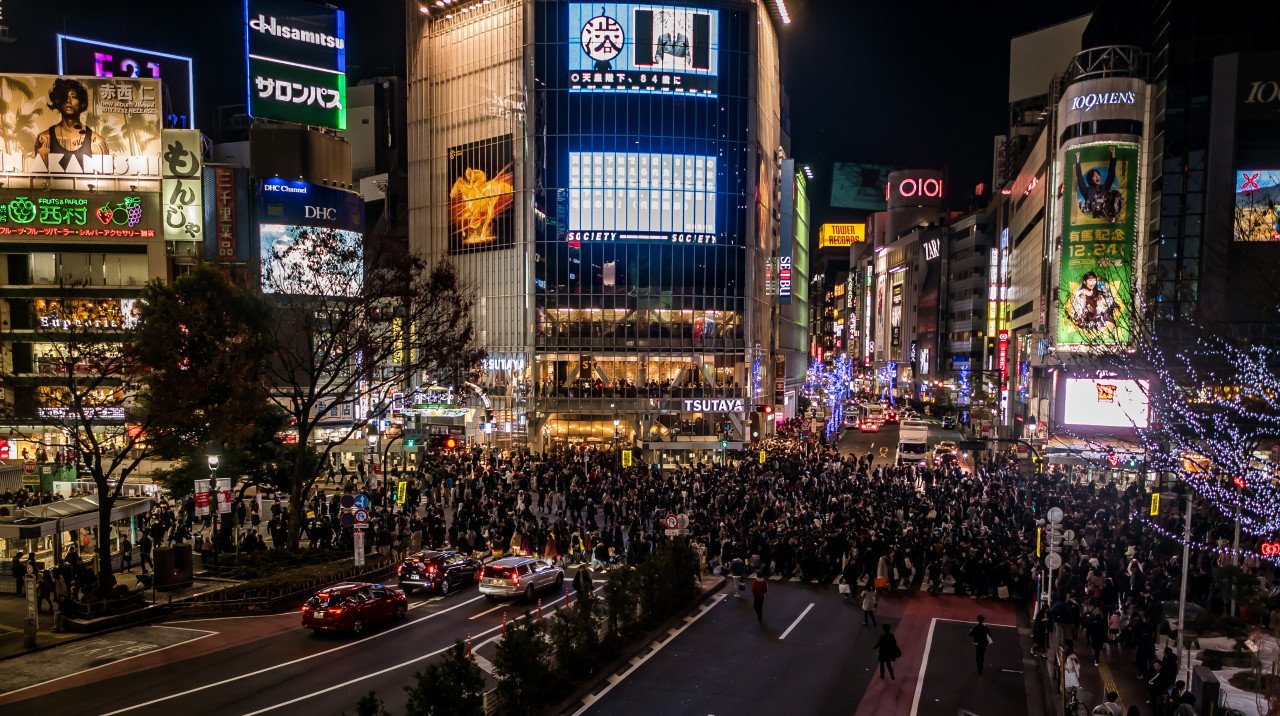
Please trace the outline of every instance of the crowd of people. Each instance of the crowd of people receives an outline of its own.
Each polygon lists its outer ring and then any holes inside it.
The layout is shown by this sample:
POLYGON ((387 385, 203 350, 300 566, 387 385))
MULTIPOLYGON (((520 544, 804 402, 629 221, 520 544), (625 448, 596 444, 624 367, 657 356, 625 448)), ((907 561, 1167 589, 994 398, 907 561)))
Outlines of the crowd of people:
MULTIPOLYGON (((518 553, 595 567, 643 561, 667 537, 661 519, 670 513, 689 516, 689 536, 708 571, 835 584, 873 613, 878 593, 897 590, 1017 599, 1033 606, 1033 655, 1069 662, 1096 660, 1105 652, 1131 659, 1150 688, 1150 707, 1160 714, 1184 700, 1167 605, 1178 597, 1181 547, 1168 539, 1155 539, 1143 516, 1147 498, 1135 480, 1122 489, 1115 482, 1077 480, 1054 471, 1028 476, 1011 456, 990 456, 973 465, 893 466, 874 464, 873 455, 840 453, 830 442, 801 434, 802 424, 791 422, 750 452, 727 461, 656 470, 644 465, 620 470, 614 452, 553 449, 545 453, 476 449, 426 453, 415 471, 391 478, 332 471, 305 497, 304 545, 310 548, 352 548, 351 529, 342 525, 342 495, 361 491, 372 497, 369 549, 399 558, 425 547, 446 547, 473 554, 518 553), (1074 534, 1062 547, 1063 567, 1049 574, 1037 556, 1037 532, 1051 506, 1063 510, 1062 527, 1074 534), (396 482, 408 482, 403 504, 397 503, 396 482)), ((234 538, 243 552, 285 547, 289 514, 287 499, 267 493, 239 503, 221 551, 230 551, 234 538)), ((146 548, 195 536, 205 561, 214 559, 210 518, 193 520, 189 503, 155 509, 143 529, 146 548)), ((1213 581, 1213 573, 1228 557, 1193 551, 1187 599, 1220 616, 1229 608, 1213 581)), ((1207 508, 1196 519, 1198 541, 1211 544, 1230 535, 1231 522, 1207 508)), ((1249 558, 1241 567, 1269 591, 1274 577, 1269 562, 1249 558)), ((1263 618, 1280 629, 1279 613, 1263 618)))

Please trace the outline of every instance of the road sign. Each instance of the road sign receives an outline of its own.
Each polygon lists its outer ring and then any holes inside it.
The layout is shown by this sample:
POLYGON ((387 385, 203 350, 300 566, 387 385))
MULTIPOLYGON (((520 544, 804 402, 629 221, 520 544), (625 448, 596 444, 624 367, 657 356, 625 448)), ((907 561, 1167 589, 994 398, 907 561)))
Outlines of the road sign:
POLYGON ((1052 552, 1045 557, 1045 565, 1051 570, 1056 570, 1062 566, 1062 556, 1056 552, 1052 552))
POLYGON ((669 530, 675 530, 679 528, 679 521, 677 515, 671 514, 664 519, 664 526, 669 530))
POLYGON ((23 473, 29 475, 35 474, 37 470, 37 464, 35 460, 26 460, 23 464, 23 473))
POLYGON ((677 520, 679 529, 684 530, 688 529, 690 520, 687 514, 682 513, 677 516, 677 520))
POLYGON ((368 523, 369 516, 367 511, 364 509, 356 509, 354 513, 354 519, 357 525, 358 526, 362 526, 368 523))
POLYGON ((354 497, 348 494, 341 495, 341 506, 346 509, 351 509, 354 505, 354 497))
POLYGON ((367 510, 370 505, 370 499, 365 493, 359 493, 354 498, 354 507, 361 510, 367 510))
POLYGON ((1062 522, 1063 516, 1063 511, 1058 507, 1053 507, 1048 512, 1047 518, 1050 523, 1056 524, 1062 522))
POLYGON ((1064 531, 1062 536, 1064 541, 1068 543, 1072 542, 1075 538, 1075 534, 1073 530, 1068 529, 1064 531))
POLYGON ((354 516, 349 512, 343 512, 340 517, 343 527, 351 528, 354 524, 354 516))
POLYGON ((671 528, 665 530, 665 534, 670 537, 679 536, 683 531, 679 529, 669 529, 671 528))

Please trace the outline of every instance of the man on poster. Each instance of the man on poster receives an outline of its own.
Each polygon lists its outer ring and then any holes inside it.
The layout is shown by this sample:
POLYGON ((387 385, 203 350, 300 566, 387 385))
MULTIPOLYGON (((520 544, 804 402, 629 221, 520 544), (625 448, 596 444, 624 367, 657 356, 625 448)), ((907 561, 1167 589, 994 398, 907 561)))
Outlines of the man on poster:
POLYGON ((61 114, 61 120, 37 136, 34 149, 36 155, 47 165, 51 154, 60 159, 61 169, 68 169, 72 156, 76 159, 78 166, 84 167, 88 157, 110 154, 110 150, 103 137, 81 122, 81 116, 89 107, 89 91, 80 81, 70 78, 58 78, 48 92, 48 108, 61 114))

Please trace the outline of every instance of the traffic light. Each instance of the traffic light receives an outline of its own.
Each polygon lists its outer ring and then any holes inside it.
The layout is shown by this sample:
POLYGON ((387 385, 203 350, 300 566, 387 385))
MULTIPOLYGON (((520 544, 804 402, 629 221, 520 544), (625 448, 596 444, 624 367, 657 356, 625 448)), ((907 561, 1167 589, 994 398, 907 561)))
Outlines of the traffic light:
POLYGON ((722 450, 723 449, 727 449, 729 445, 729 441, 728 438, 722 438, 721 443, 722 450))
POLYGON ((405 438, 405 447, 411 449, 415 448, 416 444, 416 438, 405 438))

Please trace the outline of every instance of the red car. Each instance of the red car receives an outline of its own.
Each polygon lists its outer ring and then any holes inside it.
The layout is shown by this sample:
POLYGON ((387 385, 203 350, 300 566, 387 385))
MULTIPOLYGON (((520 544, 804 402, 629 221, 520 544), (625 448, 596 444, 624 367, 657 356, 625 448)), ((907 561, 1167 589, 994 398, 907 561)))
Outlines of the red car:
POLYGON ((347 583, 321 590, 302 606, 302 625, 309 629, 347 632, 359 636, 367 628, 387 620, 404 618, 407 613, 407 598, 403 590, 378 584, 360 583, 347 583))

